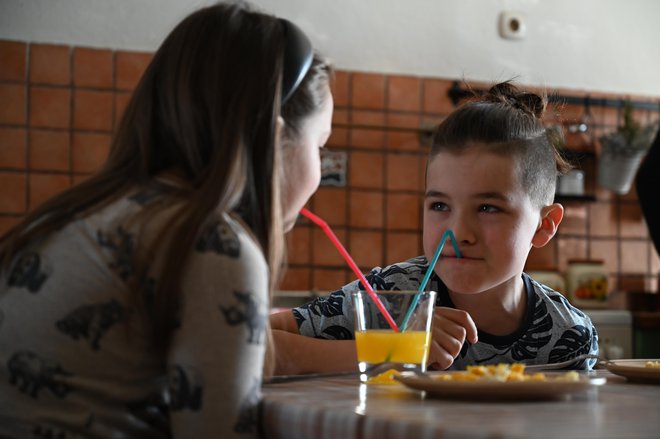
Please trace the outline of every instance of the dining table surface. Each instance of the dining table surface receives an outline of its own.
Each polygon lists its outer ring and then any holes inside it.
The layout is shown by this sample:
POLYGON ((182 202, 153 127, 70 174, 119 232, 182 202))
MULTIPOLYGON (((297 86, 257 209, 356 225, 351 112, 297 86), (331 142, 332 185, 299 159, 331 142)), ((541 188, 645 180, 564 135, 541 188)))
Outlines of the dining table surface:
POLYGON ((336 376, 286 380, 263 385, 261 413, 261 427, 266 438, 391 439, 404 438, 660 438, 660 382, 632 382, 605 369, 598 369, 591 372, 582 372, 595 383, 578 392, 559 395, 555 398, 535 400, 499 399, 471 392, 463 397, 440 397, 396 383, 380 385, 360 383, 357 376, 336 376))

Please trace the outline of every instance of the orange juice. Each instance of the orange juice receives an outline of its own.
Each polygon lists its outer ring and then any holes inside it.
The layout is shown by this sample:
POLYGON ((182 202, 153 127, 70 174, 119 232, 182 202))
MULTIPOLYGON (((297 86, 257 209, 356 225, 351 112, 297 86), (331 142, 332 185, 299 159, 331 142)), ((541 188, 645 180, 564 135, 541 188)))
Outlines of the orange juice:
POLYGON ((386 368, 402 372, 422 373, 426 371, 431 339, 434 307, 436 291, 420 292, 412 290, 401 291, 397 290, 377 291, 373 292, 360 290, 351 295, 354 305, 356 349, 361 382, 375 383, 369 379, 379 375, 386 368), (385 313, 390 314, 395 324, 387 323, 385 313), (401 333, 394 329, 405 328, 401 333))
POLYGON ((425 364, 427 360, 430 343, 431 333, 423 331, 413 331, 395 332, 391 330, 381 329, 376 330, 356 331, 355 334, 358 362, 372 364, 387 362, 391 362, 405 364, 425 364))

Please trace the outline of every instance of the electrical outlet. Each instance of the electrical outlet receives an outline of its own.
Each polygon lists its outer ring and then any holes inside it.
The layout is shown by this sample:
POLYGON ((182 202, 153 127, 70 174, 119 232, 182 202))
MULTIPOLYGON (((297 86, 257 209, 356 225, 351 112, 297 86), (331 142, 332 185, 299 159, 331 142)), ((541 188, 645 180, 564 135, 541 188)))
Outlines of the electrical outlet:
POLYGON ((521 12, 509 11, 505 11, 499 14, 499 33, 502 38, 509 39, 523 39, 526 33, 526 21, 524 16, 521 12))

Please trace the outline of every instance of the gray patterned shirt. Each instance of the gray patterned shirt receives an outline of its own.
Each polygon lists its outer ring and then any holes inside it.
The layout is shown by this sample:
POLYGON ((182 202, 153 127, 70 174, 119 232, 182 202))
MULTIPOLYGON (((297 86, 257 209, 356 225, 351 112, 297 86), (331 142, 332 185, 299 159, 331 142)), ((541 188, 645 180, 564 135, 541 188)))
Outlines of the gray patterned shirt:
POLYGON ((185 261, 176 326, 168 351, 162 355, 152 347, 149 321, 134 305, 126 287, 132 280, 142 282, 147 309, 159 278, 163 255, 153 254, 147 275, 137 275, 132 264, 134 253, 149 248, 148 244, 165 237, 158 236, 159 227, 175 219, 182 205, 177 203, 138 221, 134 218, 160 194, 141 190, 119 200, 89 216, 75 221, 18 255, 8 272, 0 273, 0 437, 76 438, 81 437, 146 438, 169 437, 257 437, 256 419, 264 357, 268 299, 268 267, 259 246, 240 222, 228 215, 218 215, 195 244, 192 254, 185 261))

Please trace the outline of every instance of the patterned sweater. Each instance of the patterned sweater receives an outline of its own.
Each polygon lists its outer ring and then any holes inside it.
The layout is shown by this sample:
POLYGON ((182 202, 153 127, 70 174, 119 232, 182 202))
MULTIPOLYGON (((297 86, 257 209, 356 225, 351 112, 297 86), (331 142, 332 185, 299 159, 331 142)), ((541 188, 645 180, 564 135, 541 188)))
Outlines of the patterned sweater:
MULTIPOLYGON (((183 271, 176 327, 169 349, 164 355, 152 347, 149 322, 129 295, 127 284, 138 276, 132 264, 134 253, 161 238, 155 230, 175 218, 182 205, 172 205, 140 222, 134 217, 159 196, 144 190, 120 199, 88 217, 75 221, 17 256, 8 272, 0 273, 0 437, 42 437, 47 438, 102 437, 156 438, 161 437, 256 437, 256 418, 264 357, 268 299, 268 268, 260 248, 240 222, 227 215, 218 215, 195 245, 183 271)), ((158 268, 164 259, 157 253, 151 259, 148 275, 141 279, 147 306, 158 282, 158 268)))
MULTIPOLYGON (((557 292, 523 274, 527 298, 527 306, 522 325, 514 332, 505 336, 498 336, 478 331, 478 342, 472 345, 466 342, 449 370, 460 370, 469 365, 522 362, 528 364, 535 364, 564 361, 585 353, 598 354, 598 339, 596 330, 588 316, 570 304, 567 299, 557 292)), ((325 297, 321 297, 293 310, 301 335, 326 339, 354 339, 354 314, 351 293, 361 288, 360 283, 356 280, 325 297)), ((375 290, 417 290, 428 268, 428 262, 425 257, 417 257, 404 262, 391 265, 383 269, 379 267, 374 268, 366 278, 375 290)), ((430 279, 428 289, 438 291, 436 306, 455 308, 445 286, 434 272, 430 279)), ((573 365, 572 369, 591 370, 596 363, 595 359, 581 361, 573 365)))

